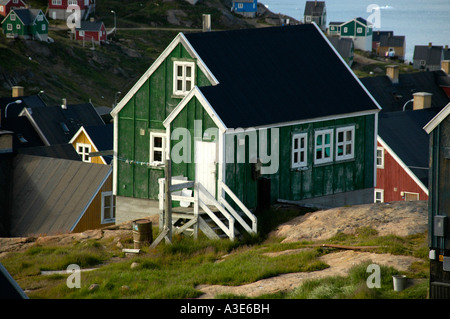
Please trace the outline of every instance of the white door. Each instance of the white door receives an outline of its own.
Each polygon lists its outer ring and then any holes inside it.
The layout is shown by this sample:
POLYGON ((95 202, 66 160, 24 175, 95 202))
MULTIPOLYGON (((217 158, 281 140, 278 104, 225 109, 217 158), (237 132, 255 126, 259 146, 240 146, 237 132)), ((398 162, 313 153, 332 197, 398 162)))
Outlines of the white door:
MULTIPOLYGON (((216 197, 216 173, 217 151, 217 144, 213 142, 196 141, 195 144, 195 182, 202 184, 210 194, 214 197, 216 197)), ((211 204, 209 200, 207 200, 200 192, 200 199, 207 205, 211 204)))

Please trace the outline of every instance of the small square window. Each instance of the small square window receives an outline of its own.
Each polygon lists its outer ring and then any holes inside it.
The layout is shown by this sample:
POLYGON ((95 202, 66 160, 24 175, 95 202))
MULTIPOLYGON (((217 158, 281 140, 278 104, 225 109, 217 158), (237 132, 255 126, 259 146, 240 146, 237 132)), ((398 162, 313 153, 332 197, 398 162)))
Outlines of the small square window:
POLYGON ((384 169, 384 148, 380 147, 377 147, 376 160, 376 164, 377 168, 384 169))
POLYGON ((336 147, 336 160, 345 160, 354 158, 354 141, 355 127, 354 126, 341 128, 336 129, 337 136, 336 147))
POLYGON ((155 132, 151 132, 150 135, 150 161, 151 165, 154 165, 163 164, 165 159, 165 143, 166 137, 165 133, 155 132))
POLYGON ((101 222, 102 224, 106 223, 110 223, 115 221, 115 212, 116 208, 115 197, 111 191, 106 191, 108 192, 102 192, 102 215, 101 222))
POLYGON ((89 154, 91 151, 91 145, 88 144, 78 143, 77 142, 76 147, 77 153, 79 154, 83 162, 91 162, 91 158, 89 155, 89 154))
POLYGON ((179 95, 183 96, 187 94, 193 88, 195 81, 195 62, 174 61, 174 76, 173 95, 179 95))
POLYGON ((331 162, 333 161, 333 130, 321 130, 315 132, 315 139, 314 164, 321 164, 331 162))
POLYGON ((374 194, 374 202, 377 203, 383 203, 384 201, 384 190, 382 189, 375 189, 374 194))

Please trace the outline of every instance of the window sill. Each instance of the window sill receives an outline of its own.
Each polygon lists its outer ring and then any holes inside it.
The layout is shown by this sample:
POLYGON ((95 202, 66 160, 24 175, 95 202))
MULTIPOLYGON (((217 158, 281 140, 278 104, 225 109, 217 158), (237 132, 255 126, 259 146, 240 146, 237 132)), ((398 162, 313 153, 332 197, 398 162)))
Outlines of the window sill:
POLYGON ((104 219, 106 220, 102 220, 101 224, 115 223, 115 219, 104 219))
POLYGON ((188 93, 188 92, 185 94, 173 94, 172 93, 171 98, 178 99, 183 99, 188 93))

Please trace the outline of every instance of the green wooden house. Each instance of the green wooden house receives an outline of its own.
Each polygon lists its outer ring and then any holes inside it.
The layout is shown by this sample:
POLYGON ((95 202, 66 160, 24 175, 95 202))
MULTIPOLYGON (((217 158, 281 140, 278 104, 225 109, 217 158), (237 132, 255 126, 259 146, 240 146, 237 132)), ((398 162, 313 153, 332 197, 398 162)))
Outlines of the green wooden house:
POLYGON ((43 41, 47 41, 48 37, 48 21, 43 12, 38 9, 12 9, 2 22, 3 33, 9 38, 19 38, 36 40, 43 41))
POLYGON ((338 36, 341 38, 349 38, 353 40, 355 48, 361 50, 371 52, 372 48, 373 25, 365 19, 360 17, 352 19, 346 22, 330 22, 328 30, 328 35, 333 36, 338 36))
POLYGON ((376 172, 375 165, 377 118, 380 108, 327 39, 315 24, 215 32, 179 34, 112 111, 114 122, 114 187, 117 197, 117 221, 135 219, 159 210, 158 199, 162 198, 165 159, 172 159, 171 173, 180 180, 194 181, 208 191, 202 200, 208 204, 221 204, 220 210, 255 210, 262 199, 270 198, 271 202, 282 201, 321 206, 332 206, 373 202, 373 190, 376 172), (307 48, 301 43, 309 43, 307 48))

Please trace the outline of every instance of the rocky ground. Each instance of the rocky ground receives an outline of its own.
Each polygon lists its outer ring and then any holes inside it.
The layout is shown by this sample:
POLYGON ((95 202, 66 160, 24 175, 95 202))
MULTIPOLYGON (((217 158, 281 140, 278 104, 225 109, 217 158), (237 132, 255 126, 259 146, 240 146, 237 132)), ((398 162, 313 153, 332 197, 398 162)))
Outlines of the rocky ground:
MULTIPOLYGON (((352 233, 357 229, 363 227, 370 227, 378 231, 381 236, 390 234, 404 236, 425 232, 427 228, 427 214, 428 206, 426 201, 418 201, 414 202, 398 202, 352 206, 317 211, 301 216, 281 225, 269 235, 284 238, 282 242, 309 241, 326 240, 339 232, 352 233)), ((205 293, 201 298, 213 298, 218 294, 224 294, 245 295, 251 297, 256 297, 262 294, 275 293, 279 291, 288 291, 297 287, 305 280, 322 278, 328 276, 345 275, 352 266, 369 260, 376 264, 391 266, 401 271, 407 271, 410 265, 419 259, 409 256, 399 256, 388 254, 380 254, 350 250, 342 250, 322 256, 321 260, 331 267, 320 271, 292 273, 282 275, 239 286, 201 285, 196 288, 205 293)), ((93 230, 75 234, 65 234, 54 236, 48 236, 13 238, 0 238, 0 258, 9 252, 25 250, 34 245, 64 245, 74 241, 81 241, 94 239, 111 238, 119 245, 122 239, 130 238, 132 231, 131 222, 126 223, 97 230, 93 230)), ((295 253, 297 250, 287 250, 282 252, 266 254, 271 257, 281 254, 295 253)), ((156 225, 157 219, 151 221, 156 225)))

